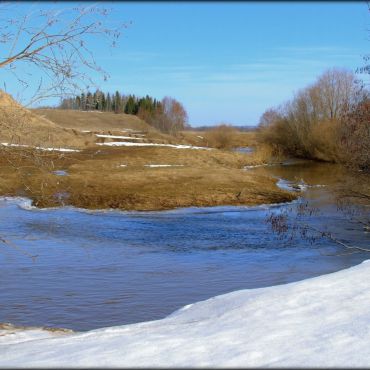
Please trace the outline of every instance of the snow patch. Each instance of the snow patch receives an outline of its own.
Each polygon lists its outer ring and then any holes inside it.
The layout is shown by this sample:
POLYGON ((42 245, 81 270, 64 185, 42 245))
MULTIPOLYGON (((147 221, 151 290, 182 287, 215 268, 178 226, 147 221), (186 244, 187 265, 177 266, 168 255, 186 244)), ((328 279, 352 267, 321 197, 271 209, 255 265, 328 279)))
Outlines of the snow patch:
POLYGON ((259 164, 255 165, 250 165, 244 166, 244 169, 251 169, 261 167, 269 166, 269 164, 259 164))
POLYGON ((33 147, 36 149, 46 151, 52 151, 69 152, 80 152, 81 150, 72 149, 68 148, 53 148, 37 147, 33 147))
POLYGON ((1 145, 9 147, 30 147, 27 145, 19 144, 7 143, 1 143, 1 145))
POLYGON ((166 147, 170 147, 178 149, 197 149, 197 150, 201 149, 208 150, 212 150, 212 148, 186 145, 179 145, 167 144, 151 143, 147 143, 127 142, 109 142, 105 143, 96 143, 97 145, 118 146, 151 146, 166 147))
POLYGON ((25 145, 21 144, 4 143, 0 143, 0 144, 4 146, 15 147, 23 147, 40 150, 45 151, 52 151, 69 152, 80 152, 81 150, 66 148, 49 148, 34 146, 25 145))
POLYGON ((154 167, 152 168, 157 167, 182 167, 185 165, 178 165, 174 164, 176 165, 166 164, 150 164, 146 165, 143 166, 147 167, 154 167))

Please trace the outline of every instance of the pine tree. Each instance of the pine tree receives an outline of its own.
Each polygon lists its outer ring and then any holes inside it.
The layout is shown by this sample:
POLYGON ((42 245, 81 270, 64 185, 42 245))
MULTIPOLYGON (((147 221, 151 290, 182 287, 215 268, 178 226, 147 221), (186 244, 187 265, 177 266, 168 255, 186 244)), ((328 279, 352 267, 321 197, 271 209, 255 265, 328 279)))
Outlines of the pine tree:
POLYGON ((110 93, 107 94, 106 103, 106 110, 109 112, 113 111, 112 110, 112 103, 110 93))
POLYGON ((121 97, 119 92, 117 91, 115 92, 114 103, 115 103, 114 106, 114 112, 117 113, 121 113, 121 97))
POLYGON ((135 114, 135 105, 136 105, 134 96, 130 95, 128 99, 125 107, 125 111, 123 111, 127 114, 135 114))

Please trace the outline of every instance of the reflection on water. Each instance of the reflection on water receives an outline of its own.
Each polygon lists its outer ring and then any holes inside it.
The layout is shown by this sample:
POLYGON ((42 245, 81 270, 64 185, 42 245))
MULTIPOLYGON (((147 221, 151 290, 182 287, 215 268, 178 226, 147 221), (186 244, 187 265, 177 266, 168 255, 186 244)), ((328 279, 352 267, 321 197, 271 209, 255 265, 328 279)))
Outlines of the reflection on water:
MULTIPOLYGON (((0 322, 10 322, 17 325, 50 326, 82 330, 162 318, 184 305, 238 289, 262 287, 290 282, 339 270, 356 264, 367 258, 368 254, 339 255, 337 246, 324 238, 313 246, 299 238, 282 241, 270 232, 265 220, 271 209, 267 207, 231 207, 191 208, 160 212, 83 211, 71 208, 40 210, 27 210, 19 206, 20 201, 2 200, 0 204, 0 234, 33 255, 38 255, 36 262, 8 246, 2 245, 0 257, 0 322)), ((259 172, 267 171, 272 175, 292 181, 304 180, 307 185, 328 185, 324 187, 309 187, 302 195, 322 211, 312 220, 317 226, 329 228, 348 242, 364 246, 369 243, 369 236, 364 234, 360 227, 346 218, 337 208, 330 196, 330 186, 344 174, 333 165, 291 165, 254 169, 259 172)), ((281 205, 271 208, 278 211, 292 205, 281 205)))
POLYGON ((254 152, 254 148, 252 147, 238 147, 234 149, 237 152, 243 153, 245 154, 249 154, 254 152))
POLYGON ((53 174, 57 175, 58 176, 67 176, 68 174, 69 173, 65 170, 56 170, 52 172, 54 173, 53 174))

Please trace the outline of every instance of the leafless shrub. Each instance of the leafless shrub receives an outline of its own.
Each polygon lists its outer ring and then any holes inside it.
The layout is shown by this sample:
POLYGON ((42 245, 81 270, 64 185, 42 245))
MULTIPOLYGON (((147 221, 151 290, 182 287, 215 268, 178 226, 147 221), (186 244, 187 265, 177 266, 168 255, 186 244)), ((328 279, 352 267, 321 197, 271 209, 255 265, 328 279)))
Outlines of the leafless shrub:
POLYGON ((356 152, 361 159, 354 156, 352 158, 356 165, 364 166, 362 162, 367 162, 368 152, 361 147, 370 147, 368 119, 368 111, 362 104, 368 93, 361 84, 355 79, 354 74, 345 70, 331 69, 319 77, 315 83, 298 92, 292 100, 276 109, 269 109, 261 117, 257 138, 260 143, 270 145, 273 151, 300 157, 336 162, 340 162, 343 158, 342 154, 345 144, 352 152, 356 152), (363 123, 353 123, 354 121, 363 123))
POLYGON ((366 99, 366 100, 358 104, 353 110, 349 112, 342 118, 340 126, 340 141, 341 157, 344 162, 351 167, 357 167, 364 171, 369 172, 370 170, 370 99, 366 99))
POLYGON ((221 124, 208 131, 203 135, 208 144, 208 146, 220 149, 227 149, 232 147, 233 145, 234 138, 237 134, 237 130, 230 125, 226 124, 221 124))

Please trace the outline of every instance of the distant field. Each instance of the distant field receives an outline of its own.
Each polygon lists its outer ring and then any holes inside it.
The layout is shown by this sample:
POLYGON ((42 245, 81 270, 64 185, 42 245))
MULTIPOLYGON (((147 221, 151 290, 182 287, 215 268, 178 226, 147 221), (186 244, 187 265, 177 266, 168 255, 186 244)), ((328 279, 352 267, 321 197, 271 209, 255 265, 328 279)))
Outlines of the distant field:
POLYGON ((136 116, 122 113, 118 114, 107 112, 104 113, 92 111, 63 110, 57 109, 34 109, 33 112, 54 122, 58 125, 65 128, 72 128, 78 130, 89 130, 93 131, 108 130, 120 130, 126 128, 145 131, 150 131, 154 129, 136 116))
MULTIPOLYGON (((2 112, 7 123, 0 133, 1 139, 21 146, 0 146, 0 195, 25 196, 31 198, 38 207, 69 205, 86 208, 114 208, 132 210, 155 210, 194 206, 237 205, 251 205, 265 203, 274 203, 293 199, 295 195, 275 187, 276 180, 263 176, 258 176, 244 170, 244 166, 262 163, 266 159, 256 152, 248 155, 236 153, 231 150, 205 149, 184 149, 184 145, 196 147, 212 147, 208 131, 183 131, 174 136, 161 133, 134 115, 50 109, 37 109, 29 111, 14 103, 9 96, 3 95, 9 103, 2 112), (62 152, 35 150, 34 146, 61 148, 79 148, 79 152, 62 152), (130 146, 109 146, 112 142, 116 145, 126 143, 130 146), (17 131, 17 137, 11 138, 6 136, 17 131)), ((235 131, 232 137, 231 147, 255 146, 255 133, 235 131)))

